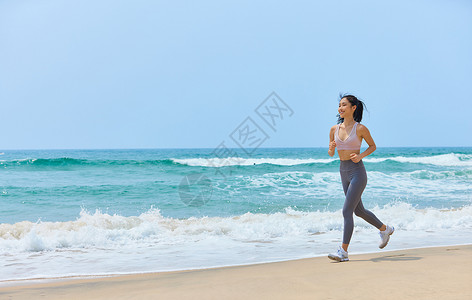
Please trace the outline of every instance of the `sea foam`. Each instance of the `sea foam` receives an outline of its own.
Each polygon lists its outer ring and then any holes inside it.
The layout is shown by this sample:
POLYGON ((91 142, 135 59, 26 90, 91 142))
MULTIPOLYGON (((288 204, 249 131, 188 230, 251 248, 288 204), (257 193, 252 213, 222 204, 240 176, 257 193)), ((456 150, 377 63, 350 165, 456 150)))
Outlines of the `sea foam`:
MULTIPOLYGON (((274 239, 297 236, 301 237, 313 234, 320 234, 335 230, 341 231, 343 222, 341 211, 321 211, 307 212, 288 207, 285 211, 271 214, 246 213, 242 215, 229 217, 193 217, 186 219, 163 217, 158 209, 152 209, 138 216, 109 215, 98 211, 91 213, 83 210, 75 221, 61 222, 31 222, 25 221, 13 224, 0 224, 0 251, 12 252, 54 250, 68 248, 92 248, 99 247, 114 248, 133 245, 153 243, 162 243, 169 245, 197 239, 213 238, 230 239, 241 242, 254 241, 270 241, 274 239)), ((439 209, 435 208, 417 209, 410 204, 402 202, 398 202, 371 209, 381 219, 388 219, 396 225, 398 230, 431 230, 438 229, 459 230, 465 227, 472 228, 472 205, 456 209, 439 209)), ((370 227, 362 221, 355 226, 362 227, 370 227)))

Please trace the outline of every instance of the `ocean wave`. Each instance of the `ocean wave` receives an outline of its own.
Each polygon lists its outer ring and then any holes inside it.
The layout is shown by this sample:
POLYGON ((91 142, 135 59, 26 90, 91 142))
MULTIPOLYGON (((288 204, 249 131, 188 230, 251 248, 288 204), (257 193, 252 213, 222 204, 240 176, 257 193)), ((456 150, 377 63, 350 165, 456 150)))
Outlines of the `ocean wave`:
MULTIPOLYGON (((58 158, 30 158, 7 160, 0 160, 0 167, 8 168, 9 167, 49 167, 72 166, 113 166, 136 165, 181 165, 203 167, 251 166, 256 165, 265 164, 285 166, 324 164, 330 164, 340 160, 337 158, 245 158, 238 157, 216 158, 174 158, 150 160, 118 160, 83 159, 66 157, 58 158)), ((407 163, 427 164, 441 166, 462 166, 467 167, 472 166, 472 155, 456 153, 450 153, 437 155, 412 157, 401 156, 381 157, 367 157, 362 160, 367 163, 381 163, 391 161, 409 164, 407 163)))
POLYGON ((172 159, 176 162, 190 166, 218 167, 234 166, 238 165, 243 166, 249 166, 263 164, 270 164, 275 165, 288 166, 306 164, 315 164, 319 163, 324 164, 330 163, 338 159, 304 159, 282 158, 249 158, 231 157, 226 158, 200 158, 178 159, 172 159))
POLYGON ((79 166, 106 166, 104 167, 113 166, 136 165, 177 165, 180 164, 171 159, 149 160, 101 160, 95 159, 95 160, 71 158, 69 157, 63 157, 59 158, 31 158, 8 160, 0 160, 0 167, 6 168, 13 167, 56 167, 79 166))
POLYGON ((373 163, 378 163, 388 161, 393 161, 403 163, 408 163, 427 164, 441 166, 472 166, 472 155, 465 154, 451 153, 446 154, 434 155, 430 156, 414 157, 396 156, 392 157, 368 158, 363 159, 364 162, 373 163))
MULTIPOLYGON (((25 221, 13 224, 0 224, 0 252, 22 251, 29 252, 65 249, 96 248, 109 248, 130 247, 151 244, 177 245, 183 243, 190 243, 204 239, 228 239, 239 242, 249 242, 253 241, 268 242, 298 236, 307 236, 335 230, 341 231, 343 222, 341 211, 299 211, 294 207, 289 207, 283 212, 268 214, 248 213, 231 217, 193 217, 186 219, 178 219, 163 216, 158 209, 152 209, 138 216, 129 217, 105 214, 99 211, 92 213, 82 210, 77 220, 65 222, 31 222, 25 221)), ((391 220, 397 229, 409 231, 446 229, 459 230, 472 228, 472 206, 470 205, 455 209, 440 209, 434 208, 418 209, 406 202, 395 202, 381 207, 376 207, 371 210, 381 219, 391 220)), ((356 222, 356 229, 369 228, 372 226, 364 222, 356 222)))
MULTIPOLYGON (((313 158, 300 159, 294 158, 250 158, 229 157, 225 158, 195 158, 181 159, 173 158, 172 160, 180 164, 191 166, 213 167, 240 166, 249 166, 263 164, 268 164, 284 166, 290 166, 306 164, 329 164, 340 160, 337 158, 321 158, 317 159, 313 158)), ((402 163, 412 163, 427 164, 441 166, 472 166, 472 155, 456 153, 450 153, 448 154, 444 154, 418 157, 392 156, 393 157, 364 158, 363 161, 369 163, 379 163, 391 161, 402 163)))

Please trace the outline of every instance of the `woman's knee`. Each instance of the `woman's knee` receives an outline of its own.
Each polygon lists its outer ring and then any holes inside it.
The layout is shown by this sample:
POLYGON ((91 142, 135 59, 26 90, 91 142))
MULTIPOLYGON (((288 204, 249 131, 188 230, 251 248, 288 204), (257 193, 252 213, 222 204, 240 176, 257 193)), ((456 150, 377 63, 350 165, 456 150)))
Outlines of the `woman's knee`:
POLYGON ((347 206, 345 206, 344 208, 343 206, 342 214, 343 212, 343 217, 346 218, 352 217, 353 213, 353 209, 347 206))

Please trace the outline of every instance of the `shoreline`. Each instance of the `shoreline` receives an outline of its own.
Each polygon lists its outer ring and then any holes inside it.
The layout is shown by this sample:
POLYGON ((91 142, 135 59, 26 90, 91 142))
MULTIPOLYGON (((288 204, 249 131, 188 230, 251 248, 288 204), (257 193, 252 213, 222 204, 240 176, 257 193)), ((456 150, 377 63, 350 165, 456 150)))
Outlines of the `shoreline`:
POLYGON ((315 296, 336 299, 341 299, 347 296, 339 291, 349 292, 349 297, 359 291, 372 293, 355 295, 361 298, 378 298, 381 290, 388 290, 389 294, 381 297, 393 299, 429 299, 442 298, 453 295, 456 299, 472 294, 472 259, 472 244, 397 250, 360 254, 350 254, 350 261, 342 263, 333 262, 326 257, 316 257, 282 261, 200 269, 92 277, 62 277, 54 279, 34 279, 22 281, 18 284, 0 287, 0 298, 26 299, 45 298, 49 299, 72 298, 102 299, 109 298, 147 298, 158 295, 167 295, 166 299, 213 297, 222 297, 230 299, 243 298, 255 299, 268 296, 278 299, 296 298, 303 299, 315 296), (342 286, 335 282, 343 282, 342 286))
MULTIPOLYGON (((28 285, 29 284, 36 284, 57 282, 71 280, 83 280, 127 276, 161 274, 171 273, 191 271, 208 270, 242 266, 248 266, 295 261, 306 259, 311 259, 327 257, 328 253, 325 254, 315 255, 314 256, 279 260, 254 262, 243 264, 216 265, 214 266, 198 268, 185 268, 168 270, 144 272, 114 273, 92 274, 83 274, 48 277, 39 277, 19 279, 14 279, 0 280, 0 290, 4 288, 28 285)), ((350 252, 349 256, 376 254, 419 249, 437 248, 463 246, 472 246, 472 243, 466 243, 462 244, 455 244, 439 245, 419 247, 412 247, 389 250, 381 250, 357 252, 350 252)))

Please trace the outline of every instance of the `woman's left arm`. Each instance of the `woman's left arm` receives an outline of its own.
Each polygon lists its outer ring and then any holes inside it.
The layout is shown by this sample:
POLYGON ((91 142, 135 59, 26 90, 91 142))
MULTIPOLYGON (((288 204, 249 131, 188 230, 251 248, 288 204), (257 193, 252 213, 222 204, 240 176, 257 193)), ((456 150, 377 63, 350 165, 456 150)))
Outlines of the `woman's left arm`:
POLYGON ((360 132, 361 136, 366 142, 369 146, 363 153, 359 154, 360 158, 361 159, 369 155, 376 150, 376 145, 369 131, 366 126, 362 125, 360 125, 359 127, 358 125, 359 134, 360 132))

